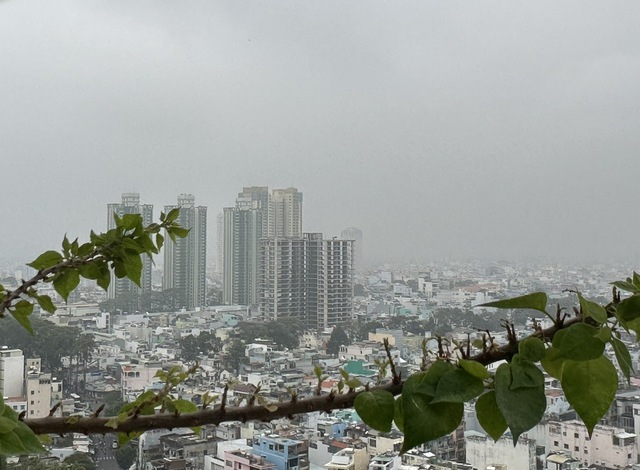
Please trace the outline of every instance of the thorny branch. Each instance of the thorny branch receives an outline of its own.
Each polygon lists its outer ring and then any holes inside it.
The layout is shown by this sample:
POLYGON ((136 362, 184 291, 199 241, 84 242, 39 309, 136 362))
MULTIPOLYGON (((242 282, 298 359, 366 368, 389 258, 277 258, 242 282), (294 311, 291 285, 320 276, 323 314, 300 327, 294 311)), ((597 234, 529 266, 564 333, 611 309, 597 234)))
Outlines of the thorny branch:
MULTIPOLYGON (((221 404, 213 409, 207 409, 192 413, 172 414, 141 415, 117 424, 116 428, 106 427, 109 417, 82 417, 75 419, 50 417, 23 420, 36 434, 96 433, 101 434, 116 432, 126 433, 156 429, 173 429, 183 427, 194 427, 210 424, 219 424, 226 421, 269 421, 280 418, 317 411, 329 411, 353 407, 355 398, 360 392, 352 391, 342 394, 332 394, 301 399, 293 398, 289 401, 277 403, 277 409, 270 411, 261 405, 234 407, 226 407, 228 386, 225 386, 221 404)), ((487 365, 502 360, 510 360, 518 351, 518 341, 493 348, 468 358, 483 365, 487 365)), ((560 330, 582 321, 582 317, 576 317, 560 324, 556 324, 546 329, 537 331, 530 335, 550 340, 560 330)), ((402 394, 403 382, 395 383, 393 381, 387 384, 370 388, 370 390, 384 390, 396 395, 402 394)))

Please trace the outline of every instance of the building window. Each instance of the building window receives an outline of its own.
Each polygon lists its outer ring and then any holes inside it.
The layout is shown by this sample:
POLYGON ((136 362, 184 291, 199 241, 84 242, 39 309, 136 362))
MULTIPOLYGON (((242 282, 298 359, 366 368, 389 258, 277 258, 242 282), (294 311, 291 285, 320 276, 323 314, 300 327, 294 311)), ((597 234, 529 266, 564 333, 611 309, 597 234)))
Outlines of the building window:
POLYGON ((564 444, 564 449, 568 449, 567 450, 569 449, 569 445, 568 444, 564 444))
POLYGON ((228 467, 232 467, 232 462, 230 460, 226 460, 225 463, 226 466, 228 467))
POLYGON ((578 433, 574 433, 574 438, 579 438, 579 434, 578 433))
POLYGON ((559 442, 558 441, 554 441, 554 446, 557 447, 559 446, 559 442))
POLYGON ((33 390, 29 393, 32 395, 34 395, 35 392, 33 390))
POLYGON ((578 446, 574 446, 574 451, 577 452, 579 451, 579 447, 578 446))

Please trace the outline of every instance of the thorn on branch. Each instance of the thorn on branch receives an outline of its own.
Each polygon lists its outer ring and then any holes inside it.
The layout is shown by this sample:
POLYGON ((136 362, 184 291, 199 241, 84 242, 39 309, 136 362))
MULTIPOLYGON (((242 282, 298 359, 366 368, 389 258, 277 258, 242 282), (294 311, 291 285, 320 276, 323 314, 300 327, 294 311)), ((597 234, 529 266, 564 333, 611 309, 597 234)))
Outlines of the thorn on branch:
POLYGON ((51 408, 48 416, 51 417, 53 417, 55 413, 60 407, 63 404, 61 403, 63 402, 59 401, 51 408))
POLYGON ((104 409, 105 408, 105 404, 101 404, 99 408, 94 412, 93 417, 97 418, 104 409))
POLYGON ((224 388, 222 398, 221 400, 220 411, 223 415, 224 414, 226 406, 227 400, 227 396, 229 387, 228 383, 226 383, 224 388))
POLYGON ((390 366, 392 376, 392 380, 394 384, 400 383, 400 377, 397 372, 396 367, 391 354, 390 346, 388 338, 384 338, 383 343, 384 347, 390 366))

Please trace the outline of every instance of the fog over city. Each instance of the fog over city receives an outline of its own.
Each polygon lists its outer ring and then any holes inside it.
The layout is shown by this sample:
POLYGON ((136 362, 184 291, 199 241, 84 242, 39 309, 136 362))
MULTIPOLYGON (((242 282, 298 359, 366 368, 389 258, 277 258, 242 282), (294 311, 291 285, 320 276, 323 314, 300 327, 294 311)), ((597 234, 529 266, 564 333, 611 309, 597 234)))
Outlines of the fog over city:
POLYGON ((209 239, 214 240, 216 214, 232 204, 243 186, 296 187, 304 194, 304 230, 322 232, 329 237, 352 225, 363 230, 367 256, 377 261, 418 261, 448 257, 508 259, 632 260, 638 251, 638 179, 640 171, 640 4, 636 2, 460 2, 162 1, 13 0, 0 2, 0 141, 2 220, 0 257, 29 258, 58 245, 63 235, 86 237, 90 229, 106 229, 106 203, 118 202, 123 192, 140 192, 142 203, 153 204, 156 216, 181 193, 194 193, 197 205, 209 206, 209 239))

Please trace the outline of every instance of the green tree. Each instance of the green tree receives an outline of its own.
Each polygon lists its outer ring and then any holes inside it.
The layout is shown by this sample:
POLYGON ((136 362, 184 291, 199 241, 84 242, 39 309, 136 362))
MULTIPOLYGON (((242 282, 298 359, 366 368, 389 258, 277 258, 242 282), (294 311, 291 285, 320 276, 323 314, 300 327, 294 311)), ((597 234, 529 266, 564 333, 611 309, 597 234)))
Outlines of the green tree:
POLYGON ((351 344, 349 338, 344 330, 340 326, 336 326, 333 330, 329 340, 327 344, 326 350, 327 354, 330 354, 335 356, 338 355, 341 346, 351 344))
POLYGON ((128 470, 135 461, 137 456, 137 450, 135 446, 131 443, 127 443, 127 444, 118 448, 115 453, 115 458, 120 468, 124 470, 128 470))
POLYGON ((78 469, 91 470, 95 470, 96 466, 92 459, 85 453, 77 452, 67 457, 66 457, 63 463, 66 465, 76 466, 78 469))

